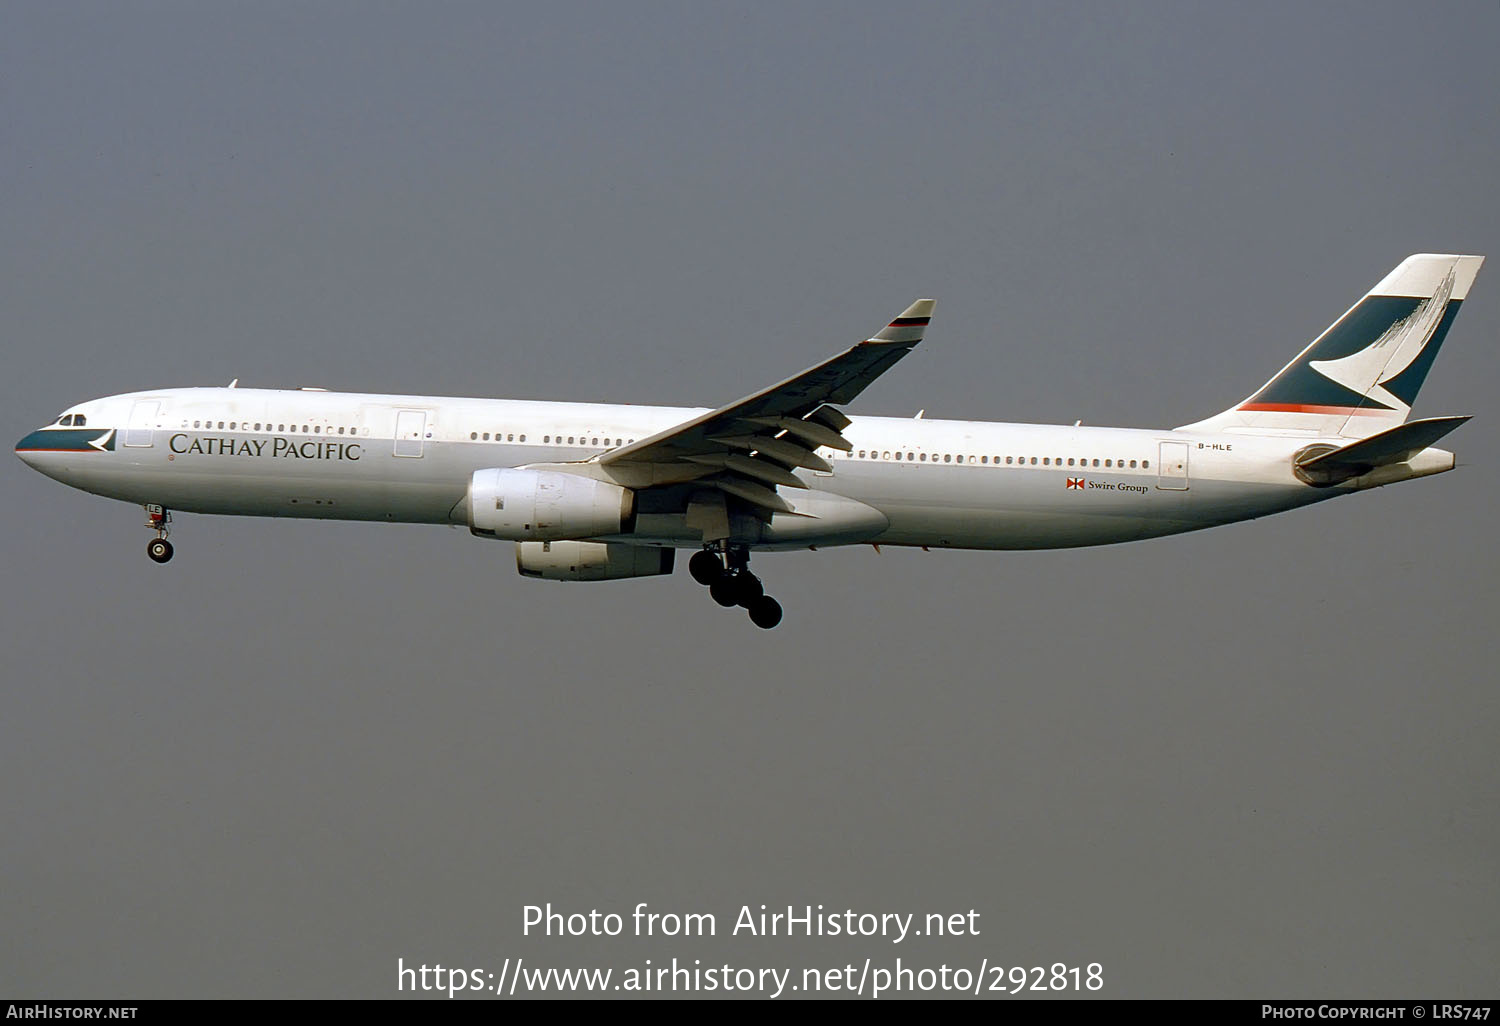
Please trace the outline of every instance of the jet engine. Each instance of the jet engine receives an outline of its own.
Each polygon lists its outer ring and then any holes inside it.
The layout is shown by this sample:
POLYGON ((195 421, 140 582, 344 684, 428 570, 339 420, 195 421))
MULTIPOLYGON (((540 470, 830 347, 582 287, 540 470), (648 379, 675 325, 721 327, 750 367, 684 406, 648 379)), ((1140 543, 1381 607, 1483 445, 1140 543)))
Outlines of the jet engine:
POLYGON ((490 468, 473 472, 465 501, 470 532, 480 537, 519 541, 548 541, 630 533, 634 527, 635 507, 634 492, 620 486, 569 473, 505 468, 490 468))
POLYGON ((612 580, 670 574, 674 567, 675 550, 622 543, 604 543, 573 541, 554 541, 550 542, 520 542, 516 546, 518 572, 523 576, 550 580, 571 581, 612 580))

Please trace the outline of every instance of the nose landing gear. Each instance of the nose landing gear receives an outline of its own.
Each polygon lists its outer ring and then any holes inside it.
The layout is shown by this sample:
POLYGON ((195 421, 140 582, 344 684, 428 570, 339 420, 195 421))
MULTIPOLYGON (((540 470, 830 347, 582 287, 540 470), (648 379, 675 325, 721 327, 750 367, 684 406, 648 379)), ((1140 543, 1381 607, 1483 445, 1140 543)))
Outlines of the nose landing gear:
POLYGON ((167 538, 171 516, 170 512, 159 505, 149 504, 145 506, 148 519, 145 526, 157 532, 157 537, 148 543, 147 551, 150 559, 159 564, 163 564, 171 560, 175 550, 167 538))
POLYGON ((762 581, 748 569, 748 549, 744 546, 731 545, 721 548, 707 548, 695 554, 689 561, 689 571, 694 580, 707 587, 714 601, 724 607, 740 606, 747 609, 750 618, 755 625, 764 629, 772 629, 780 623, 783 615, 782 607, 775 599, 765 594, 762 581))

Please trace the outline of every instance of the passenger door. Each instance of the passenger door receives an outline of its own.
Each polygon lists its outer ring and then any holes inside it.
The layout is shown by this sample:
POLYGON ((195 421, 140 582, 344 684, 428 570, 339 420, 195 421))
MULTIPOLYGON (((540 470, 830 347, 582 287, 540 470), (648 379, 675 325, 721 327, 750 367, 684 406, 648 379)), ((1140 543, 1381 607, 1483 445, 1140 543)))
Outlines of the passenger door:
POLYGON ((133 404, 124 434, 123 445, 127 447, 151 447, 153 443, 153 435, 160 408, 160 402, 155 400, 139 400, 133 404))
POLYGON ((408 410, 400 410, 397 415, 393 455, 399 457, 411 457, 418 458, 423 456, 427 415, 426 411, 408 410))

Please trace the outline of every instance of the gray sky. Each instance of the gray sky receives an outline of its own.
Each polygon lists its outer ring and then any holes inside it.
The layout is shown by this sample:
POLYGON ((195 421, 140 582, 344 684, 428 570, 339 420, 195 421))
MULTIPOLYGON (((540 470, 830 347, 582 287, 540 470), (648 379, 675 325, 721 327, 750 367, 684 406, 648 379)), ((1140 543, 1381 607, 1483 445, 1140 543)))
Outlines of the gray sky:
MULTIPOLYGON (((1117 548, 1020 554, 836 550, 756 559, 788 620, 769 633, 715 607, 686 576, 589 586, 521 580, 510 548, 440 528, 179 517, 170 567, 148 562, 139 510, 65 489, 10 459, 4 466, 5 712, 0 718, 0 994, 11 996, 395 996, 397 963, 638 966, 674 957, 740 966, 1103 964, 1106 996, 1494 996, 1500 956, 1494 671, 1497 268, 1483 272, 1419 398, 1417 415, 1477 414, 1452 440, 1459 471, 1251 524, 1117 548), (980 914, 980 937, 911 941, 724 937, 741 904, 980 914), (722 936, 696 942, 523 938, 521 907, 550 901, 564 910, 715 912, 722 936)), ((940 300, 927 343, 851 407, 856 413, 1170 427, 1213 413, 1250 392, 1409 252, 1496 252, 1500 9, 1494 3, 1405 4, 259 4, 8 3, 0 7, 0 297, 7 361, 0 394, 15 439, 83 398, 165 385, 220 383, 717 406, 867 336, 917 295, 940 300)))

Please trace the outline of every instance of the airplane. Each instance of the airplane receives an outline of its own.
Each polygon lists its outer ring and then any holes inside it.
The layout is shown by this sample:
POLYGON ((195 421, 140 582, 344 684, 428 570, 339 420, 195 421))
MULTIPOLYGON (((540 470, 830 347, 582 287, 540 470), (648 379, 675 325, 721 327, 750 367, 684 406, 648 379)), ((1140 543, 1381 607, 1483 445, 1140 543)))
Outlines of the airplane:
POLYGON ((168 534, 173 512, 466 526, 476 538, 514 541, 518 571, 525 577, 564 581, 614 580, 671 574, 677 549, 693 550, 687 570, 721 607, 744 607, 757 627, 774 628, 784 613, 748 566, 751 552, 860 545, 982 550, 1044 549, 1108 544, 1164 536, 1252 519, 1354 492, 1453 470, 1455 456, 1433 445, 1469 417, 1407 418, 1484 257, 1419 253, 1407 258, 1255 393, 1215 416, 1177 428, 1156 430, 844 415, 841 410, 924 339, 935 301, 919 299, 871 338, 794 376, 715 409, 350 393, 322 389, 173 388, 119 394, 78 404, 20 440, 15 452, 29 466, 73 488, 145 506, 151 559, 164 564, 174 555, 168 534))

